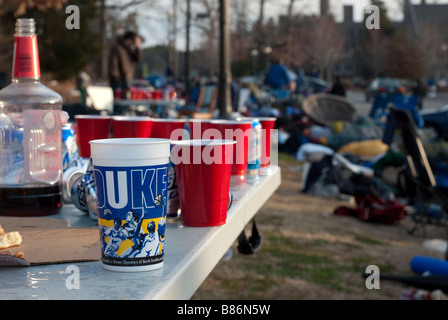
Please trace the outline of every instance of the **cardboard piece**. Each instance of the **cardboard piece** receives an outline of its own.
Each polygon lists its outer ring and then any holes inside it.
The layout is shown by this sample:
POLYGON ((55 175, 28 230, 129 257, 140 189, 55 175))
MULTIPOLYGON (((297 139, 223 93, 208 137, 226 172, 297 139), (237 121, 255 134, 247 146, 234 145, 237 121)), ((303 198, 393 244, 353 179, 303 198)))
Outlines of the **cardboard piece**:
POLYGON ((0 266, 26 266, 63 263, 90 261, 97 261, 101 260, 101 251, 99 239, 99 230, 96 228, 68 228, 67 224, 64 220, 52 218, 26 218, 0 217, 0 224, 5 230, 5 232, 18 231, 22 236, 22 244, 19 246, 11 247, 3 250, 12 254, 0 254, 0 266), (13 256, 16 251, 22 251, 24 255, 23 259, 13 256))
POLYGON ((39 217, 6 217, 0 216, 0 224, 5 230, 5 232, 13 231, 36 230, 42 230, 64 228, 68 228, 68 223, 64 220, 55 218, 39 217))

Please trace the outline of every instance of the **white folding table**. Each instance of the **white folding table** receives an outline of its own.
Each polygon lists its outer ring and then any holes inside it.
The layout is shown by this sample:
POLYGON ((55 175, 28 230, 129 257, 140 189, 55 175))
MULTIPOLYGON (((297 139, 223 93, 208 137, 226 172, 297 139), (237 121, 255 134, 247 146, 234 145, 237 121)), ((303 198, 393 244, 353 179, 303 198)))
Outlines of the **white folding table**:
MULTIPOLYGON (((180 219, 167 223, 164 262, 163 268, 151 271, 126 273, 103 270, 101 261, 21 267, 0 267, 0 300, 56 299, 61 300, 114 300, 119 299, 136 300, 153 299, 167 300, 190 299, 246 226, 280 185, 281 179, 281 172, 278 166, 271 165, 271 175, 261 177, 256 183, 241 183, 232 179, 231 184, 234 200, 225 224, 217 227, 184 227, 180 219), (79 271, 79 289, 72 284, 72 265, 79 271)), ((70 227, 97 228, 96 223, 72 205, 64 205, 63 211, 56 216, 67 221, 70 227)))

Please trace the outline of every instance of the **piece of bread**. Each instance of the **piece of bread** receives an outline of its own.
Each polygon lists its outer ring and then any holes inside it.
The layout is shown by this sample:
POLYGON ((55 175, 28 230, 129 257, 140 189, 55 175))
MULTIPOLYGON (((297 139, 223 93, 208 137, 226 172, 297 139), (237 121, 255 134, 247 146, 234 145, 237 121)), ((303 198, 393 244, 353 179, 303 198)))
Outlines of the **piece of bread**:
POLYGON ((0 236, 4 234, 4 230, 0 224, 0 236))
POLYGON ((0 249, 5 249, 11 247, 20 245, 22 242, 22 237, 18 231, 11 231, 0 235, 0 249))

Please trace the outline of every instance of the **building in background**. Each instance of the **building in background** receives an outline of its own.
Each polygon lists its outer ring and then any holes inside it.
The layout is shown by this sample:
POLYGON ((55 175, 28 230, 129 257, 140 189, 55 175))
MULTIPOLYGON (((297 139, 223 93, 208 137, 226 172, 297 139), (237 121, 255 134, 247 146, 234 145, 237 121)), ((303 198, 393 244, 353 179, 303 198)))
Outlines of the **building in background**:
MULTIPOLYGON (((415 46, 423 54, 422 59, 424 62, 424 68, 421 75, 427 79, 429 84, 443 82, 448 80, 448 33, 444 32, 448 29, 448 4, 429 4, 424 0, 419 4, 411 4, 410 0, 405 0, 403 4, 403 19, 400 21, 393 21, 392 26, 396 33, 399 33, 406 37, 411 44, 415 46)), ((358 79, 373 77, 381 75, 381 70, 375 69, 375 62, 378 66, 382 63, 380 55, 385 52, 386 47, 381 47, 373 48, 370 56, 357 53, 362 45, 369 31, 365 26, 365 21, 354 21, 353 5, 344 5, 343 12, 343 18, 340 23, 344 30, 346 36, 345 51, 334 67, 333 74, 356 81, 358 79), (372 70, 364 70, 362 58, 370 60, 368 62, 372 70)), ((327 15, 329 8, 329 0, 321 0, 321 15, 327 15)), ((371 36, 376 31, 372 31, 371 36)))

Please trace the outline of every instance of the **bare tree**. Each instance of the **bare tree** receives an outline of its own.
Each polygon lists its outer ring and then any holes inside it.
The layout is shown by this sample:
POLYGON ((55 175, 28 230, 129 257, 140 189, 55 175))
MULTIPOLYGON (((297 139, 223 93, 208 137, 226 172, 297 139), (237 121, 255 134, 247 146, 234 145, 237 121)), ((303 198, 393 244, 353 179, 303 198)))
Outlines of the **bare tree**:
POLYGON ((201 70, 202 72, 209 71, 208 77, 216 74, 218 69, 218 56, 219 24, 219 5, 218 1, 212 0, 191 0, 190 27, 191 31, 195 32, 195 37, 200 38, 198 48, 194 49, 195 54, 192 57, 191 63, 192 69, 201 70))
POLYGON ((230 3, 232 8, 231 13, 232 20, 234 20, 233 27, 233 31, 231 36, 232 50, 231 54, 232 56, 232 60, 241 60, 247 58, 251 48, 252 44, 252 39, 249 28, 248 11, 248 0, 232 0, 230 3))
POLYGON ((287 15, 288 19, 291 19, 293 14, 293 12, 294 4, 296 0, 289 0, 289 3, 287 11, 287 15))
POLYGON ((264 12, 266 0, 258 0, 260 1, 259 8, 259 12, 258 21, 261 26, 264 22, 264 12))
POLYGON ((447 65, 446 65, 448 50, 448 46, 444 40, 441 30, 434 25, 426 23, 419 24, 420 36, 415 44, 423 56, 422 58, 423 66, 422 75, 426 77, 433 77, 437 78, 440 76, 440 72, 446 71, 447 65))
POLYGON ((386 56, 384 67, 387 76, 406 79, 415 79, 421 77, 424 69, 423 56, 418 48, 415 46, 401 34, 395 34, 389 44, 386 56))
POLYGON ((338 60, 343 52, 345 45, 345 36, 340 27, 331 16, 327 16, 323 17, 313 17, 309 18, 309 22, 306 27, 302 28, 301 37, 302 41, 296 44, 297 48, 301 48, 310 62, 319 68, 327 80, 331 80, 332 76, 332 70, 334 65, 338 60))
POLYGON ((26 13, 28 9, 33 9, 35 8, 42 11, 48 9, 52 8, 57 9, 61 9, 63 5, 68 1, 66 0, 18 0, 14 1, 6 0, 0 0, 0 6, 3 7, 3 12, 13 12, 15 16, 20 16, 26 13))
MULTIPOLYGON (((384 74, 387 70, 384 68, 386 55, 391 39, 396 30, 395 29, 387 14, 387 9, 382 0, 371 0, 371 4, 378 6, 380 10, 380 15, 379 20, 381 24, 379 29, 374 29, 370 30, 366 28, 361 29, 358 36, 360 41, 356 49, 355 60, 356 58, 357 68, 364 77, 369 78, 374 78, 384 74)), ((367 18, 367 12, 364 16, 364 22, 367 18)))
POLYGON ((390 37, 385 35, 381 30, 373 29, 369 31, 368 37, 363 37, 362 42, 358 50, 358 62, 362 70, 364 70, 365 74, 369 76, 374 78, 379 76, 384 73, 384 65, 385 57, 390 40, 390 37))

